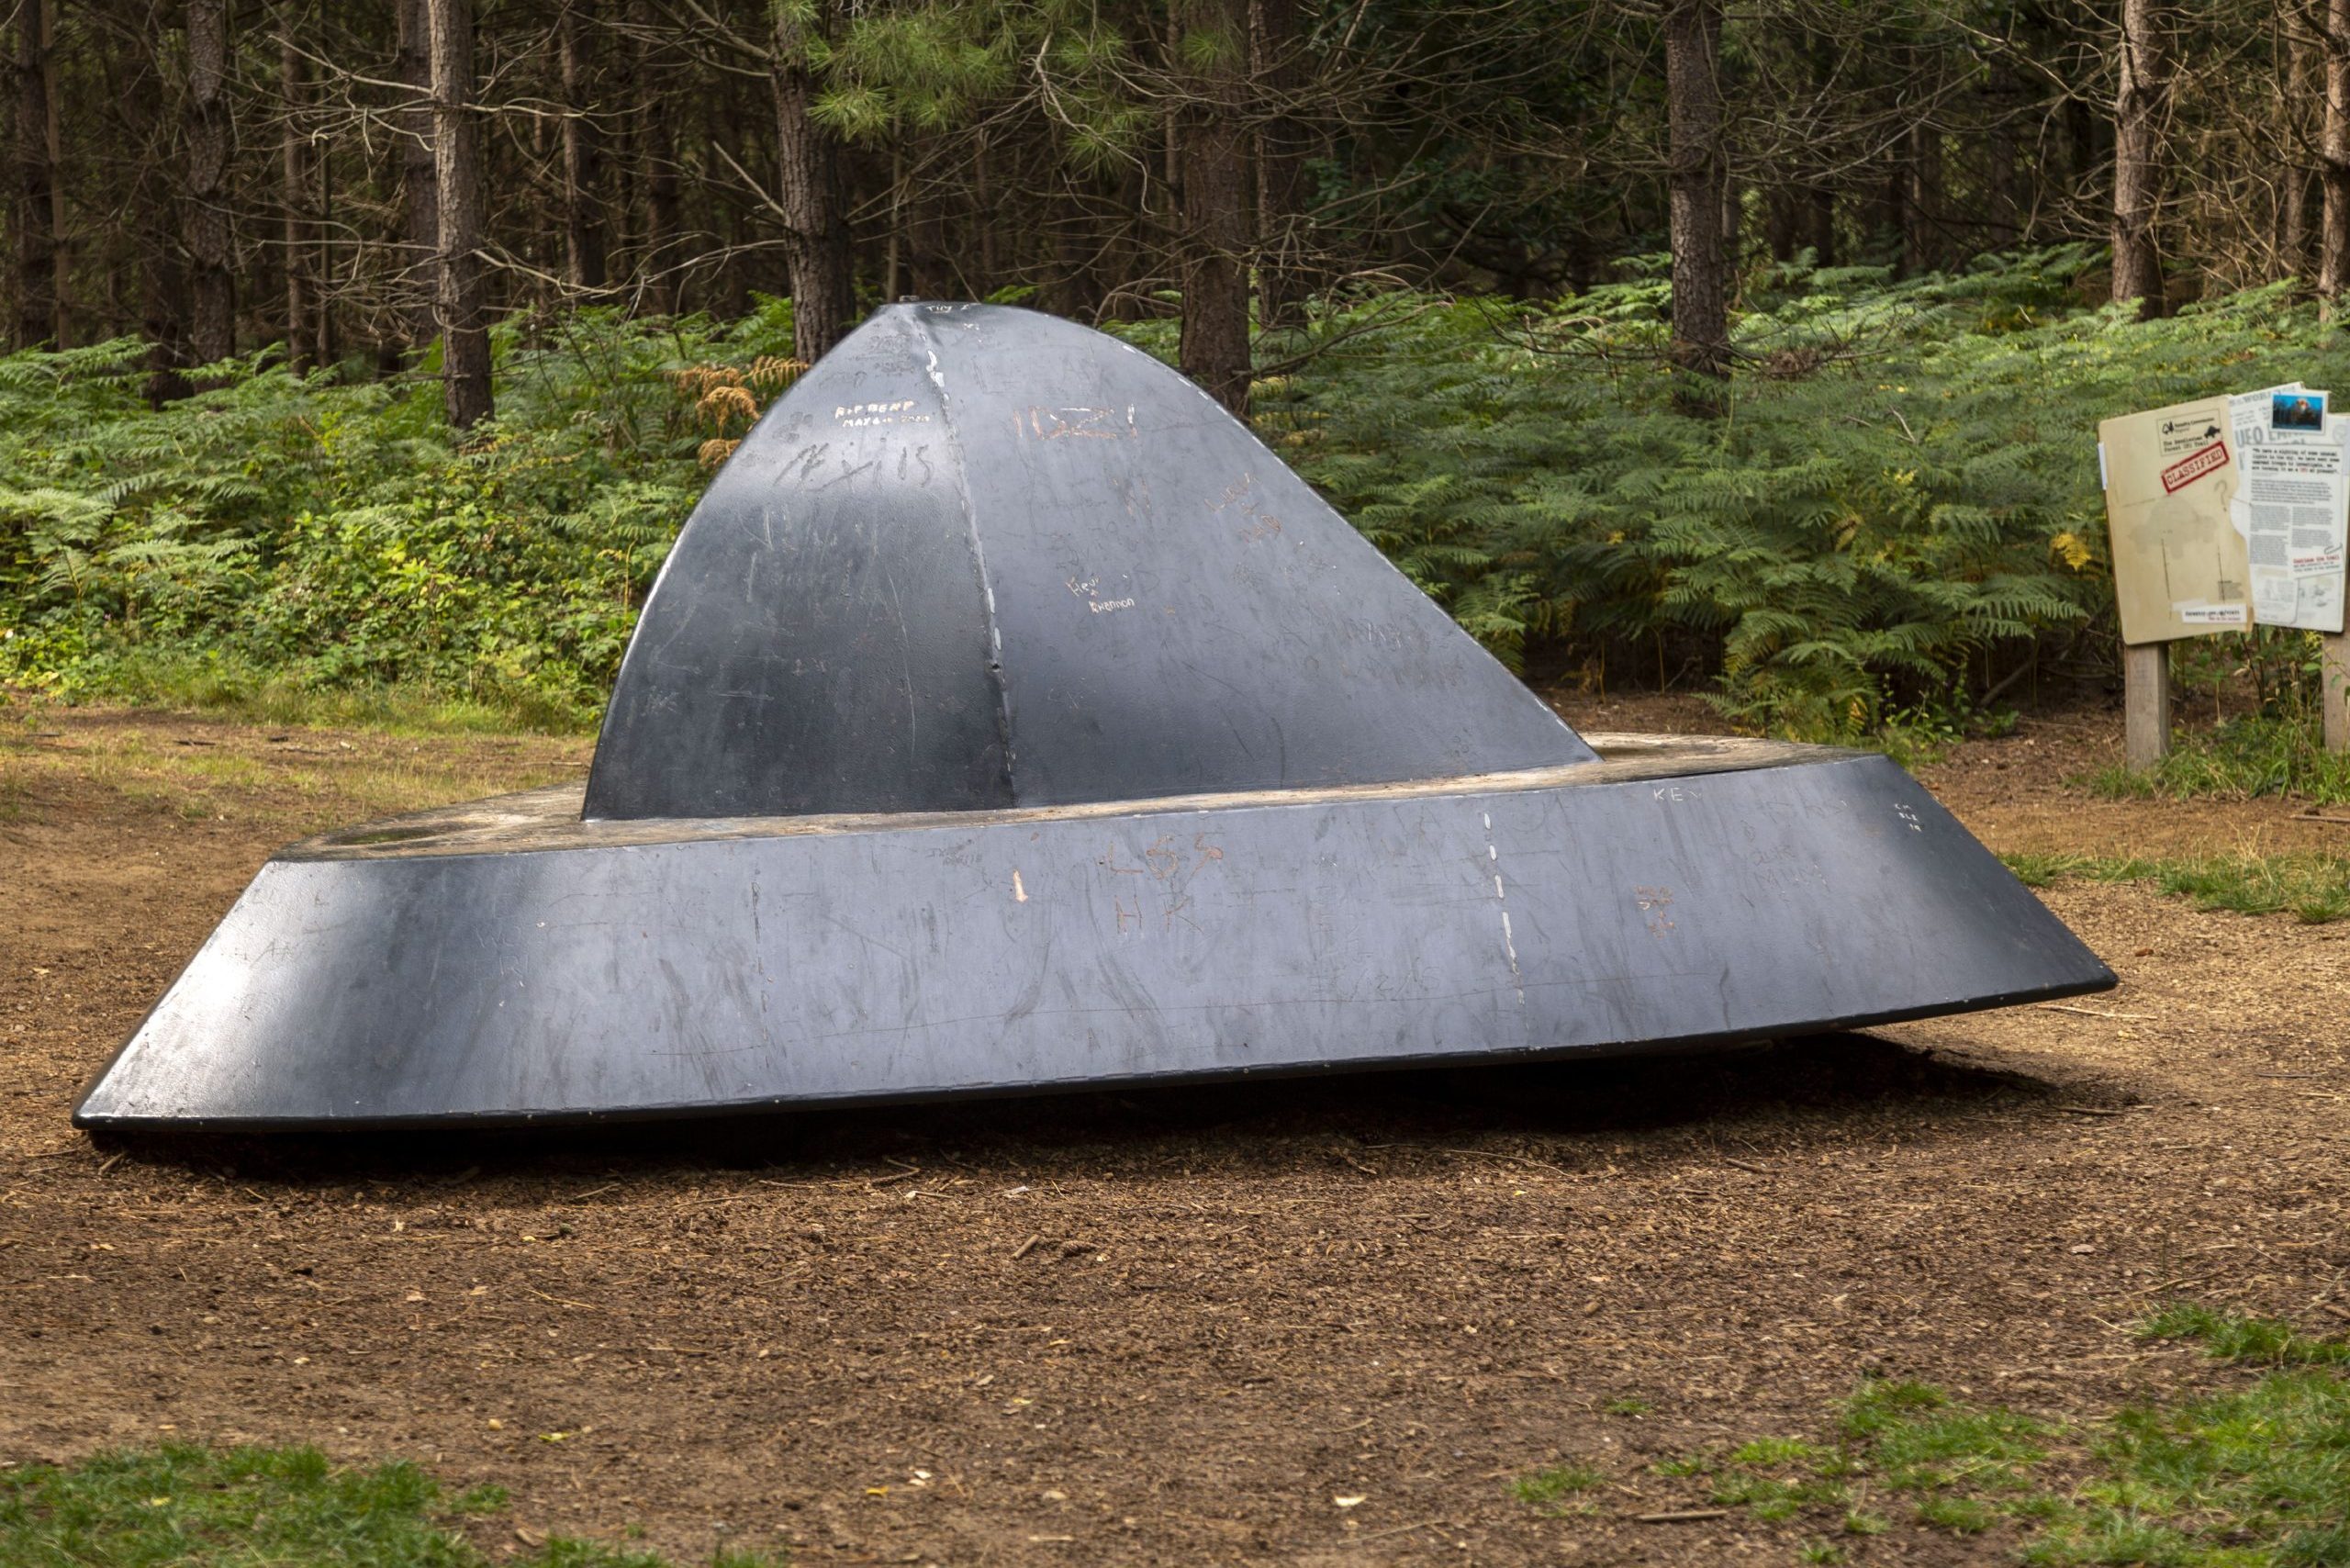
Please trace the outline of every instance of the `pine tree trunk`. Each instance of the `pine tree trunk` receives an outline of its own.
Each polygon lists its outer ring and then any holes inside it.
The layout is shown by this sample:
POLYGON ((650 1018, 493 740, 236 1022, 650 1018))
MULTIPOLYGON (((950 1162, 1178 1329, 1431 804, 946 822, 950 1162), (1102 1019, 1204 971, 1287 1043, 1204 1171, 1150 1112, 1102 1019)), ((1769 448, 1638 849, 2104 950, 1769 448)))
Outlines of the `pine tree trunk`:
POLYGON ((334 327, 333 199, 331 146, 322 141, 315 145, 310 162, 315 180, 311 209, 314 247, 311 276, 313 284, 312 358, 315 365, 332 366, 337 361, 337 343, 334 327))
POLYGON ((969 167, 972 224, 977 244, 978 287, 971 292, 982 298, 994 290, 999 276, 995 241, 999 216, 990 188, 990 146, 987 128, 983 125, 976 130, 969 167))
POLYGON ((1903 262, 1906 272, 1916 274, 1931 271, 1939 264, 1942 254, 1940 228, 1942 204, 1942 151, 1940 134, 1922 125, 1912 125, 1908 140, 1907 160, 1908 184, 1904 208, 1903 262))
POLYGON ((184 123, 187 170, 184 214, 190 268, 192 353, 197 364, 213 364, 235 353, 235 302, 227 185, 232 113, 228 95, 229 43, 227 0, 186 0, 187 84, 184 123))
POLYGON ((1823 268, 1835 265, 1837 258, 1835 222, 1835 193, 1830 186, 1813 186, 1808 194, 1809 212, 1808 243, 1814 252, 1815 265, 1823 268))
MULTIPOLYGON (((746 274, 745 223, 743 202, 730 191, 713 186, 710 191, 723 252, 714 280, 714 310, 723 319, 737 319, 748 312, 750 290, 746 274)), ((754 156, 746 153, 744 121, 736 92, 730 91, 726 96, 713 101, 707 129, 711 143, 745 169, 754 167, 754 156)))
POLYGON ((494 412, 481 251, 483 218, 479 185, 477 129, 471 103, 474 87, 474 31, 472 0, 428 0, 439 239, 436 309, 443 347, 444 400, 450 423, 462 431, 494 412))
POLYGON ((1248 44, 1247 0, 1177 0, 1183 33, 1181 56, 1190 68, 1189 96, 1179 111, 1181 307, 1181 368, 1233 413, 1245 419, 1248 409, 1251 372, 1248 311, 1248 159, 1242 102, 1248 44))
POLYGON ((1301 324, 1310 285, 1304 224, 1305 165, 1311 140, 1291 103, 1304 84, 1303 54, 1298 25, 1298 0, 1253 0, 1253 73, 1257 94, 1271 102, 1257 137, 1258 286, 1259 325, 1268 330, 1301 324))
POLYGON ((2015 106, 2022 94, 2011 66, 2000 62, 1991 65, 1988 85, 1992 123, 1988 136, 1986 178, 1988 201, 1985 238, 1993 248, 2004 250, 2016 244, 2020 233, 2020 217, 2022 210, 2018 193, 2018 150, 2014 121, 2015 106))
POLYGON ((2318 292, 2331 308, 2350 286, 2350 0, 2328 0, 2326 13, 2324 116, 2321 141, 2321 176, 2322 195, 2318 292))
POLYGON ((16 315, 13 345, 22 348, 47 342, 64 347, 62 257, 56 215, 56 175, 51 129, 54 117, 53 0, 17 0, 14 72, 16 82, 10 226, 13 236, 16 315))
POLYGON ((920 297, 933 299, 950 297, 956 293, 954 268, 944 205, 937 197, 934 182, 927 185, 921 179, 918 162, 907 200, 907 266, 909 292, 920 297))
POLYGON ((431 104, 431 42, 427 0, 395 0, 397 38, 397 77, 406 91, 392 117, 399 153, 402 223, 397 287, 408 350, 420 353, 438 333, 434 300, 437 290, 439 203, 431 104))
POLYGON ((285 343, 289 362, 297 370, 315 367, 310 318, 311 305, 308 277, 312 226, 309 217, 312 181, 301 120, 307 98, 306 63, 294 33, 298 12, 289 6, 280 18, 280 82, 283 108, 281 156, 283 217, 282 241, 285 292, 285 343))
POLYGON ((1764 203, 1764 246, 1774 261, 1782 263, 1791 263, 1800 248, 1798 226, 1805 214, 1805 194, 1795 186, 1780 185, 1769 191, 1764 203))
POLYGON ((2312 249, 2311 202, 2315 172, 2306 154, 2311 140, 2306 106, 2318 97, 2316 84, 2322 47, 2295 30, 2286 29, 2279 44, 2287 52, 2286 78, 2276 113, 2285 136, 2277 203, 2277 273, 2309 281, 2315 275, 2310 265, 2312 249))
POLYGON ((1672 361, 1681 375, 1675 399, 1685 412, 1718 413, 1721 396, 1705 384, 1728 377, 1730 361, 1727 314, 1731 276, 1721 221, 1726 185, 1718 54, 1722 17, 1721 0, 1671 0, 1664 20, 1670 144, 1669 220, 1672 258, 1672 361))
MULTIPOLYGON (((2156 218, 2161 181, 2159 138, 2166 106, 2167 68, 2160 35, 2157 0, 2122 0, 2119 83, 2116 99, 2111 297, 2117 302, 2136 300, 2141 317, 2159 316, 2164 310, 2165 294, 2156 234, 2156 218)), ((2333 0, 2336 6, 2350 12, 2350 0, 2333 0)))
MULTIPOLYGON (((178 207, 170 165, 161 158, 141 159, 137 171, 132 218, 137 235, 138 286, 140 297, 140 330, 149 343, 144 395, 153 407, 187 397, 193 389, 184 373, 188 364, 188 306, 185 274, 177 226, 178 207)), ((171 135, 161 73, 141 70, 133 75, 127 104, 131 132, 143 145, 167 147, 171 135)))
POLYGON ((887 232, 884 256, 882 297, 885 303, 898 301, 903 295, 904 218, 906 190, 905 150, 902 140, 892 143, 890 155, 887 232))
POLYGON ((558 18, 558 54, 565 110, 562 138, 566 277, 572 288, 585 290, 601 290, 608 279, 600 185, 600 151, 594 125, 586 118, 591 111, 592 0, 563 0, 558 18))
MULTIPOLYGON (((806 38, 794 7, 778 6, 771 79, 778 138, 777 200, 794 309, 795 355, 811 364, 848 333, 855 308, 850 237, 843 213, 837 142, 811 115, 815 88, 807 61, 806 38)), ((816 26, 823 27, 829 8, 818 11, 816 26)))
MULTIPOLYGON (((678 168, 670 106, 660 101, 656 91, 647 102, 641 124, 642 174, 644 236, 642 261, 645 308, 653 315, 675 315, 683 308, 676 251, 680 229, 678 168)), ((648 48, 645 59, 646 86, 660 82, 648 48)))
POLYGON ((66 185, 63 176, 62 142, 63 90, 57 69, 56 0, 18 0, 37 6, 40 13, 45 44, 42 58, 46 118, 43 129, 45 162, 51 174, 49 185, 49 230, 52 238, 52 289, 54 300, 54 342, 62 350, 74 342, 71 322, 74 305, 71 293, 72 237, 69 230, 66 185))

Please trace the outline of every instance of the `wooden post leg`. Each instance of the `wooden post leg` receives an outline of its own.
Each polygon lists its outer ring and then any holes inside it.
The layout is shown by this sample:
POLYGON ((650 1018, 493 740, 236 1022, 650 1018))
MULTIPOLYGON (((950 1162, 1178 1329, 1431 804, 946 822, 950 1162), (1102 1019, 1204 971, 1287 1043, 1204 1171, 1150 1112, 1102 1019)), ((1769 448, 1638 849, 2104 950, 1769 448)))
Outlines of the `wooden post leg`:
POLYGON ((2350 633, 2333 633, 2322 637, 2321 682, 2323 745, 2329 753, 2350 752, 2350 633))
POLYGON ((2159 643, 2123 646, 2122 656, 2125 690, 2125 762, 2133 770, 2155 766, 2168 752, 2170 738, 2170 690, 2167 644, 2159 643))

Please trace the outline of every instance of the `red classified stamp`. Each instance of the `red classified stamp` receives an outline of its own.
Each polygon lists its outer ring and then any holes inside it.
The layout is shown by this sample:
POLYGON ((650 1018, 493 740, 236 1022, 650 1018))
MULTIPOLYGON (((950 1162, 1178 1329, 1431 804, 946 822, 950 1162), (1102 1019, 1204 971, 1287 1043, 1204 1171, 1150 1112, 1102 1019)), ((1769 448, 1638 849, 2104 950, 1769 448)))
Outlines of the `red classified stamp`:
POLYGON ((2224 441, 2215 441, 2161 471, 2160 477, 2166 493, 2172 493, 2226 465, 2229 460, 2224 441))

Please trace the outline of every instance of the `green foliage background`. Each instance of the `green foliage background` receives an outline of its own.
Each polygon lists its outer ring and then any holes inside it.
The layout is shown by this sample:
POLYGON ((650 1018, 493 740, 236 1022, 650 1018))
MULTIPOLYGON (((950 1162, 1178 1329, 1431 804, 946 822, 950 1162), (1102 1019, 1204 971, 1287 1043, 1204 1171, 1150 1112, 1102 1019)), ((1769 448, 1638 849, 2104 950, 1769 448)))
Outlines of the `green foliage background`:
MULTIPOLYGON (((2280 286, 2226 297, 2152 324, 2079 304, 2074 282, 2096 254, 2072 249, 1991 260, 1962 274, 1894 282, 1879 270, 1768 268, 1747 278, 1737 333, 1744 361, 1723 419, 1694 420, 1671 409, 1662 269, 1548 304, 1397 295, 1346 302, 1260 343, 1259 433, 1487 645, 1514 664, 1543 641, 1697 640, 1718 648, 1722 702, 1750 723, 1817 739, 1858 734, 1901 709, 1961 703, 1986 649, 2087 629, 2111 610, 2093 427, 2105 415, 2280 380, 2350 387, 2350 350, 2280 286)), ((80 695, 205 700, 271 684, 319 692, 410 688, 487 702, 525 723, 592 722, 657 566, 708 476, 694 454, 711 431, 668 374, 789 353, 789 305, 767 301, 743 321, 518 317, 498 332, 498 420, 463 450, 441 422, 437 385, 298 376, 266 357, 215 368, 214 391, 151 409, 134 342, 0 358, 0 681, 80 695)), ((1120 329, 1171 358, 1174 322, 1120 329)))

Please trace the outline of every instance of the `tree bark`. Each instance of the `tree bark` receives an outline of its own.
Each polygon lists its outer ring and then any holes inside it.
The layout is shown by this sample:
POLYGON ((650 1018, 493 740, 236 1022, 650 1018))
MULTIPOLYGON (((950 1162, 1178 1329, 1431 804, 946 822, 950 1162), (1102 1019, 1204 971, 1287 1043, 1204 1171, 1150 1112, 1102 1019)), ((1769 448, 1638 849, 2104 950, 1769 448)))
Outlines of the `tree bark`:
POLYGON ((431 100, 431 51, 427 0, 396 0, 397 77, 406 91, 392 118, 399 149, 402 224, 397 287, 408 350, 417 353, 437 334, 434 297, 437 288, 439 202, 431 100))
POLYGON ((882 300, 887 304, 902 298, 902 259, 904 249, 904 216, 906 191, 905 147, 901 140, 891 146, 889 182, 888 224, 883 269, 882 300))
MULTIPOLYGON (((2142 319, 2161 315, 2165 302, 2155 226, 2162 175, 2159 142, 2169 75, 2159 28, 2157 0, 2122 0, 2119 82, 2114 112, 2115 138, 2111 297, 2115 302, 2137 301, 2142 319)), ((2350 0, 2332 0, 2334 5, 2350 11, 2350 0)), ((2333 204, 2333 187, 2329 185, 2329 208, 2333 204)))
POLYGON ((1188 72, 1187 97, 1178 109, 1180 249, 1182 308, 1180 360, 1181 370, 1237 417, 1248 415, 1252 365, 1249 337, 1248 146, 1242 119, 1248 27, 1247 0, 1176 0, 1182 30, 1179 57, 1188 72))
MULTIPOLYGON (((844 217, 837 142, 810 114, 815 92, 800 17, 791 6, 778 6, 771 81, 778 136, 777 202, 794 308, 795 354, 811 364, 847 334, 855 309, 850 235, 844 217)), ((816 25, 822 28, 831 11, 828 4, 818 12, 816 25)))
POLYGON ((2277 238, 2279 274, 2310 281, 2314 278, 2311 197, 2318 182, 2307 152, 2315 140, 2310 137, 2307 106, 2319 96, 2316 85, 2322 46, 2289 27, 2280 29, 2280 46, 2287 53, 2286 79, 2277 113, 2286 136, 2284 168, 2280 170, 2277 238))
POLYGON ((1934 270, 1942 257, 1940 226, 1942 216, 1942 150, 1940 133, 1923 125, 1911 126, 1907 149, 1908 177, 1903 226, 1903 259, 1905 271, 1915 274, 1934 270))
POLYGON ((1729 374, 1729 265, 1721 226, 1726 182, 1718 54, 1722 18, 1722 0, 1671 0, 1664 20, 1670 146, 1669 221, 1672 259, 1672 361, 1681 374, 1675 399, 1685 412, 1713 413, 1722 407, 1718 384, 1729 374))
POLYGON ((314 146, 311 166, 315 180, 312 207, 313 267, 312 358, 316 366, 333 366, 337 359, 334 311, 332 150, 330 143, 320 142, 314 146))
POLYGON ((281 140, 282 239, 285 292, 285 344, 289 363, 297 370, 316 367, 311 317, 313 299, 308 277, 313 228, 310 214, 313 183, 309 150, 303 137, 302 114, 307 102, 307 64, 296 37, 298 9, 290 6, 280 15, 280 70, 283 120, 281 140))
POLYGON ((1986 238, 1992 248, 2003 250, 2015 246, 2020 237, 2022 207, 2018 191, 2018 150, 2015 124, 2016 107, 2023 94, 2012 67, 2002 61, 1995 61, 1989 69, 1987 88, 1992 123, 1988 134, 1986 177, 1988 210, 1986 224, 1986 238))
POLYGON ((1808 193, 1809 220, 1809 244, 1814 253, 1814 264, 1821 269, 1836 265, 1835 218, 1835 195, 1832 188, 1824 185, 1811 187, 1808 193))
POLYGON ((2322 196, 2318 293, 2332 309, 2350 283, 2350 0, 2327 0, 2325 36, 2325 96, 2320 162, 2322 196))
POLYGON ((990 190, 990 139, 986 126, 981 126, 976 131, 969 165, 972 228, 976 238, 978 287, 971 292, 983 298, 997 286, 996 228, 1000 216, 990 190))
MULTIPOLYGON (((140 301, 140 330, 148 342, 146 398, 154 407, 188 396, 193 389, 184 373, 189 363, 187 290, 172 167, 163 158, 141 159, 137 172, 132 218, 137 235, 137 273, 140 301)), ((129 124, 140 143, 158 148, 171 144, 162 73, 151 69, 134 72, 127 98, 129 124)))
POLYGON ((227 185, 232 111, 228 95, 229 23, 227 0, 186 0, 187 85, 184 125, 187 172, 184 215, 190 269, 192 355, 200 366, 226 359, 235 353, 235 298, 227 185))
POLYGON ((479 190, 478 140, 472 102, 474 84, 474 34, 472 0, 428 0, 439 239, 435 308, 443 347, 444 400, 450 424, 462 431, 470 428, 494 412, 482 252, 483 216, 479 190))
POLYGON ((600 290, 608 279, 601 185, 600 150, 594 124, 588 118, 591 108, 593 0, 563 0, 558 17, 558 54, 565 110, 562 137, 566 276, 573 289, 600 290))
MULTIPOLYGON (((731 190, 714 185, 707 187, 722 250, 713 280, 713 309, 723 319, 736 319, 749 311, 750 293, 744 243, 746 225, 742 200, 731 190)), ((711 99, 706 132, 712 145, 744 169, 753 167, 757 155, 749 152, 744 133, 744 119, 740 102, 739 83, 734 83, 726 95, 711 99)))
POLYGON ((1256 94, 1269 104, 1257 140, 1258 287, 1259 326, 1267 330, 1301 325, 1310 287, 1304 214, 1306 157, 1311 144, 1306 127, 1294 111, 1293 100, 1304 84, 1304 59, 1298 24, 1298 0, 1253 0, 1253 70, 1256 94))
POLYGON ((654 315, 674 315, 683 308, 674 252, 680 227, 677 161, 671 106, 661 100, 666 73, 661 70, 655 47, 647 41, 639 57, 640 87, 646 95, 640 118, 641 184, 643 194, 643 243, 639 264, 646 309, 654 315))
POLYGON ((16 309, 13 346, 25 349, 45 342, 65 347, 61 238, 56 218, 54 23, 53 0, 17 0, 14 44, 15 106, 10 226, 13 236, 16 309))

